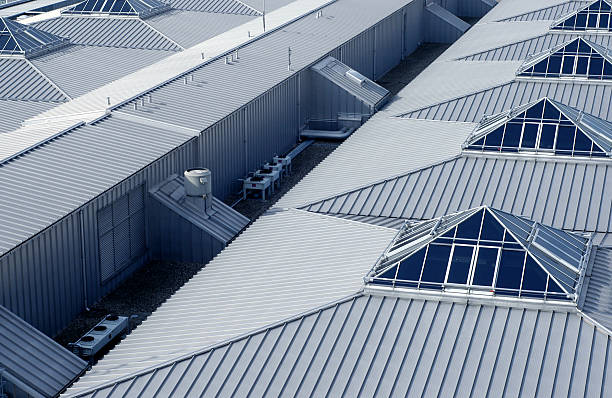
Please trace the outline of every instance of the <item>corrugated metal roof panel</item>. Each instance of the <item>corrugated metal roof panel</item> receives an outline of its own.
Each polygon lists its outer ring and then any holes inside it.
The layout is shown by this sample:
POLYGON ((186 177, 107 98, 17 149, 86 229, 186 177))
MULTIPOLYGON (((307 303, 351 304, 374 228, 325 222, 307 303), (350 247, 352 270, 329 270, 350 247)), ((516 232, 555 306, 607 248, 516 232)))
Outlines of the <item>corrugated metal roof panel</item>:
POLYGON ((71 46, 71 47, 32 60, 33 64, 64 91, 73 98, 77 97, 138 70, 170 55, 169 51, 87 46, 71 46))
POLYGON ((237 0, 161 0, 175 8, 173 9, 224 14, 234 14, 252 16, 257 16, 262 14, 247 4, 237 0))
POLYGON ((464 155, 427 168, 399 176, 309 205, 303 209, 316 212, 403 218, 408 219, 429 219, 482 205, 486 205, 561 229, 584 232, 612 233, 612 201, 612 164, 605 162, 558 161, 547 159, 516 158, 508 156, 492 157, 464 155))
POLYGON ((278 207, 292 207, 306 204, 354 189, 369 183, 374 183, 386 178, 428 166, 459 154, 462 144, 475 126, 470 124, 447 123, 391 118, 384 112, 379 112, 354 133, 339 147, 318 165, 293 188, 274 205, 278 207))
POLYGON ((579 1, 570 0, 572 1, 567 1, 560 4, 547 7, 502 19, 499 21, 523 21, 542 20, 553 21, 561 17, 586 6, 593 2, 593 0, 579 1))
POLYGON ((17 380, 42 395, 48 397, 56 396, 87 368, 88 364, 70 352, 0 305, 0 377, 13 382, 17 380))
POLYGON ((124 340, 101 360, 68 391, 73 393, 162 363, 210 345, 325 304, 357 292, 363 285, 363 277, 396 233, 395 230, 294 210, 267 213, 246 230, 222 252, 150 316, 124 340))
POLYGON ((580 81, 526 81, 522 80, 508 83, 422 108, 399 115, 401 117, 434 120, 470 122, 478 122, 486 115, 496 114, 543 97, 548 97, 564 104, 606 120, 612 120, 612 110, 609 100, 612 96, 612 85, 580 81))
POLYGON ((20 126, 22 121, 36 115, 53 107, 56 106, 56 103, 50 102, 28 101, 0 100, 0 134, 11 132, 20 126))
POLYGON ((363 295, 346 300, 281 323, 125 379, 98 387, 81 396, 98 397, 123 397, 129 395, 154 396, 191 395, 204 397, 263 396, 287 397, 302 396, 420 397, 481 396, 565 397, 607 396, 612 388, 606 369, 612 355, 609 349, 610 337, 574 313, 389 297, 363 295))
POLYGON ((583 312, 608 328, 612 329, 612 249, 606 248, 597 248, 590 274, 587 273, 588 278, 588 283, 584 303, 582 309, 583 312))
POLYGON ((69 38, 72 44, 113 47, 134 48, 157 50, 180 51, 180 47, 153 29, 143 21, 137 18, 60 17, 32 24, 35 27, 60 36, 69 38))
POLYGON ((98 123, 77 128, 37 149, 0 166, 0 184, 3 188, 0 193, 0 254, 4 253, 47 227, 106 190, 178 146, 192 138, 192 136, 181 134, 110 117, 98 123))
POLYGON ((331 56, 312 66, 311 69, 357 98, 372 106, 376 106, 384 100, 390 92, 376 83, 357 72, 354 76, 362 81, 359 83, 355 80, 350 78, 347 74, 356 72, 346 65, 331 56))
POLYGON ((174 10, 149 19, 145 22, 182 46, 186 48, 190 47, 209 39, 255 18, 248 15, 219 14, 195 11, 184 11, 174 10))
POLYGON ((612 47, 612 37, 609 35, 601 35, 589 34, 585 35, 567 34, 547 34, 541 36, 491 49, 461 58, 461 60, 480 61, 524 60, 530 55, 545 51, 579 36, 587 40, 608 48, 612 47))
POLYGON ((212 214, 208 215, 203 214, 202 208, 196 207, 185 200, 184 178, 175 174, 171 176, 165 181, 152 188, 150 192, 155 199, 190 222, 195 226, 205 231, 225 245, 230 241, 244 228, 249 224, 250 220, 239 213, 216 198, 212 198, 211 211, 212 214))
POLYGON ((52 102, 61 102, 69 99, 44 76, 32 66, 30 62, 22 58, 0 58, 0 99, 5 100, 47 101, 52 102))

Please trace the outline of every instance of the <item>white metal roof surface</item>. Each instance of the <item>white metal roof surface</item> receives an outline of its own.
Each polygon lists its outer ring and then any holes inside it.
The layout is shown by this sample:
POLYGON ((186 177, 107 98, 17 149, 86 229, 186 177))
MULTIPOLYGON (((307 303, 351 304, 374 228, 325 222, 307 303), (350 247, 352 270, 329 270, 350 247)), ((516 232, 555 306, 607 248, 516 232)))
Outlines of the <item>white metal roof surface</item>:
POLYGON ((612 289, 610 288, 612 285, 612 249, 608 248, 597 248, 590 273, 586 287, 586 293, 582 311, 589 316, 601 323, 610 330, 612 330, 612 289))
POLYGON ((52 82, 35 68, 30 61, 23 58, 0 58, 0 99, 7 100, 37 101, 58 102, 62 102, 68 99, 52 82))
POLYGON ((195 11, 222 14, 229 14, 255 16, 261 15, 259 11, 238 0, 161 0, 164 2, 172 6, 173 9, 195 11))
POLYGON ((0 307, 0 378, 14 382, 22 383, 42 396, 49 397, 56 396, 69 384, 85 370, 87 363, 70 352, 2 306, 0 307))
POLYGON ((395 230, 294 210, 267 213, 248 228, 222 252, 160 307, 124 340, 103 358, 67 392, 72 393, 142 370, 258 328, 355 293, 361 289, 364 276, 396 233, 395 230))
POLYGON ((612 357, 610 336, 590 324, 575 313, 416 299, 362 295, 342 301, 280 323, 134 376, 92 390, 79 396, 102 398, 135 396, 266 397, 500 397, 602 397, 612 395, 612 381, 606 367, 612 357))
POLYGON ((0 134, 11 132, 20 127, 22 120, 36 115, 57 105, 57 103, 51 102, 32 101, 8 100, 0 100, 0 134))
POLYGON ((88 125, 75 129, 37 149, 0 166, 0 219, 0 255, 13 248, 103 192, 190 139, 192 136, 110 117, 93 125, 88 125))

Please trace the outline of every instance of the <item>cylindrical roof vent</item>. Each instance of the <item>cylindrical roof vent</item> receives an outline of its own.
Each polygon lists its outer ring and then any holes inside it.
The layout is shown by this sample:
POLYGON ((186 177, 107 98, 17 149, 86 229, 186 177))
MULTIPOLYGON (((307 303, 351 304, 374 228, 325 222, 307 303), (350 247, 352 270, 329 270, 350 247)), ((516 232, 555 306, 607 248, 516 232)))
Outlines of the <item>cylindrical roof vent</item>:
POLYGON ((212 191, 211 178, 211 174, 210 170, 203 168, 192 168, 194 169, 189 169, 184 172, 184 186, 186 195, 194 197, 209 197, 212 191))

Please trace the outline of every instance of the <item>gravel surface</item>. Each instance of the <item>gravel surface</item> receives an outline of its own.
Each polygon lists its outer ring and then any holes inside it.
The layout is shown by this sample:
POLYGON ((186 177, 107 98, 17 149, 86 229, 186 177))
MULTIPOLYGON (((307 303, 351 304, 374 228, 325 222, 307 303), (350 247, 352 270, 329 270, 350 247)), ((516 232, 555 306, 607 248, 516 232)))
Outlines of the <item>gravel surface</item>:
MULTIPOLYGON (((155 261, 143 266, 114 291, 90 307, 90 311, 83 312, 55 337, 56 341, 65 346, 77 340, 108 314, 130 316, 130 330, 139 324, 205 265, 196 263, 180 263, 155 261)), ((341 142, 316 141, 295 158, 292 163, 292 174, 284 179, 280 189, 268 200, 250 199, 237 203, 233 208, 254 221, 317 165, 339 146, 341 142)), ((449 46, 444 44, 427 44, 422 45, 410 56, 378 82, 394 95, 412 80, 449 46)), ((234 195, 224 200, 229 204, 235 203, 242 195, 234 195)), ((100 353, 95 359, 102 357, 115 344, 111 344, 108 348, 100 353)))

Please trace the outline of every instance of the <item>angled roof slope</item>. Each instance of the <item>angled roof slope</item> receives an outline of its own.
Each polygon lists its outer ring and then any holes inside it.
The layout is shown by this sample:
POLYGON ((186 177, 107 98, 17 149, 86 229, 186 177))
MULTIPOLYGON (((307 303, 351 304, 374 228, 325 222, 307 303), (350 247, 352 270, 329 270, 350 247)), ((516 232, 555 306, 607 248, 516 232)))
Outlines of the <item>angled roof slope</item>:
POLYGON ((160 0, 168 4, 174 9, 184 10, 205 12, 225 14, 232 14, 254 16, 259 16, 261 13, 247 4, 237 0, 160 0))
POLYGON ((73 17, 60 17, 33 24, 38 28, 69 38, 72 43, 93 46, 118 47, 157 50, 180 51, 181 47, 158 32, 142 20, 135 18, 95 18, 73 17))
POLYGON ((466 154, 414 172, 401 175, 308 205, 302 209, 321 213, 392 217, 417 220, 429 219, 481 205, 488 205, 557 228, 580 232, 597 232, 596 243, 612 244, 609 235, 612 231, 612 203, 609 199, 612 195, 612 164, 605 162, 578 163, 572 162, 559 162, 548 159, 527 159, 523 158, 472 156, 466 154))
POLYGON ((609 288, 612 286, 612 249, 608 248, 597 248, 594 254, 592 263, 587 271, 587 277, 585 281, 585 286, 584 301, 582 305, 581 310, 587 315, 598 321, 610 330, 612 330, 612 289, 609 288))
POLYGON ((33 27, 24 25, 4 17, 0 17, 0 55, 11 56, 19 55, 27 57, 31 57, 41 53, 52 51, 57 48, 67 45, 69 40, 33 27))
MULTIPOLYGON (((522 21, 549 20, 553 21, 561 17, 578 10, 591 3, 593 0, 570 0, 536 10, 523 13, 514 16, 501 18, 497 21, 501 22, 522 21)), ((536 2, 531 4, 537 4, 536 2)))
POLYGON ((391 297, 360 295, 290 319, 126 378, 98 386, 76 396, 84 397, 173 396, 229 397, 233 396, 274 397, 314 396, 411 397, 467 397, 478 393, 498 397, 523 396, 569 397, 606 396, 612 394, 612 386, 606 370, 612 355, 610 337, 574 313, 568 312, 483 305, 391 297))
POLYGON ((16 384, 23 384, 42 396, 47 397, 53 397, 57 395, 86 369, 88 364, 21 319, 2 306, 0 306, 0 378, 16 384))
POLYGON ((67 100, 68 98, 55 84, 32 65, 32 63, 25 59, 13 58, 0 58, 0 99, 7 100, 37 101, 56 102, 62 102, 67 100))
POLYGON ((72 393, 157 365, 211 345, 355 293, 363 286, 363 277, 396 233, 395 230, 294 210, 272 212, 264 215, 248 228, 222 252, 159 308, 125 339, 101 360, 68 391, 72 393))

